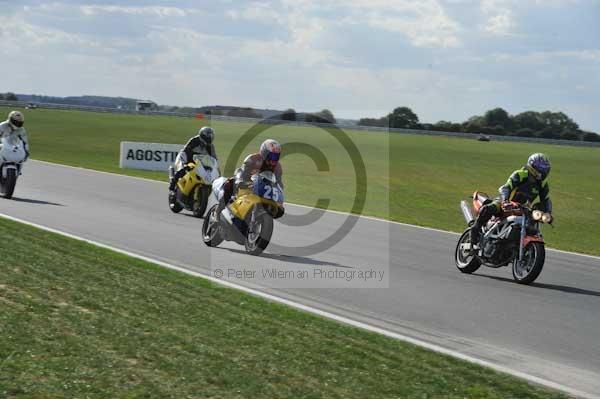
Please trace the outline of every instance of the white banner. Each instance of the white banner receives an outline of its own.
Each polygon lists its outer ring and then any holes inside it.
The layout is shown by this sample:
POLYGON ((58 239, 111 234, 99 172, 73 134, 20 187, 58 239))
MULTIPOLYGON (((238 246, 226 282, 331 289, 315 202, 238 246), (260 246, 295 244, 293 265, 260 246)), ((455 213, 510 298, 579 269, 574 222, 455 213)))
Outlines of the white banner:
POLYGON ((120 168, 127 168, 158 171, 167 171, 170 165, 174 163, 177 155, 184 145, 174 144, 136 142, 121 142, 120 149, 120 168))

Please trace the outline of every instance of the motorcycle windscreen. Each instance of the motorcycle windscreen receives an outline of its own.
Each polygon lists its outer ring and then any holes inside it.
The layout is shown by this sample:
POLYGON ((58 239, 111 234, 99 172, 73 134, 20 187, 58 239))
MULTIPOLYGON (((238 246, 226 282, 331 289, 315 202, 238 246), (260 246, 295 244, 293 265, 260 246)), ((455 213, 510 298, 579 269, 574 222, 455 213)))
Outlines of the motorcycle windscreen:
POLYGON ((195 161, 200 163, 196 169, 197 176, 203 180, 205 184, 212 184, 215 179, 219 177, 218 165, 218 161, 214 158, 208 155, 195 155, 194 157, 195 161))
POLYGON ((194 161, 198 161, 202 164, 201 165, 207 168, 213 169, 217 169, 218 167, 218 161, 213 157, 209 155, 205 154, 199 155, 201 154, 195 154, 193 157, 194 161))
POLYGON ((227 179, 226 177, 220 177, 216 179, 215 179, 212 184, 212 192, 215 197, 216 201, 220 201, 224 194, 224 186, 227 179))

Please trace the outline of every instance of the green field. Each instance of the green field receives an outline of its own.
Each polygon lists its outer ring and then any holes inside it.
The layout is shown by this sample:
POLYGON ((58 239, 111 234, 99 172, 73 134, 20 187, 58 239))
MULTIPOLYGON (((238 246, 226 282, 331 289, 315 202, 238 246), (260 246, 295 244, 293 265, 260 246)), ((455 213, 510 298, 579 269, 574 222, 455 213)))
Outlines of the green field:
MULTIPOLYGON (((547 228, 543 231, 550 247, 600 255, 600 234, 597 226, 600 221, 600 208, 594 204, 600 200, 600 148, 588 148, 515 142, 480 142, 469 139, 378 133, 347 130, 348 135, 358 148, 367 169, 367 199, 363 213, 397 221, 455 231, 463 230, 464 224, 458 206, 459 201, 478 189, 494 194, 512 171, 522 166, 531 152, 545 152, 553 161, 553 170, 550 178, 551 194, 555 207, 556 229, 547 228)), ((166 180, 166 174, 118 169, 119 142, 123 140, 174 143, 184 143, 201 125, 201 121, 189 118, 110 114, 36 109, 26 111, 26 125, 31 136, 32 158, 102 170, 166 180)), ((285 171, 286 197, 289 202, 314 205, 320 197, 331 198, 331 209, 350 211, 354 200, 355 176, 350 158, 340 145, 325 131, 314 128, 290 126, 272 127, 253 141, 246 153, 253 151, 264 138, 273 137, 284 143, 302 142, 318 147, 328 157, 330 172, 318 172, 312 160, 303 155, 295 154, 285 157, 282 162, 285 171)), ((216 146, 221 159, 226 159, 233 145, 252 125, 244 123, 212 122, 217 133, 216 146)), ((0 113, 9 110, 0 108, 0 113)))
POLYGON ((530 385, 523 381, 468 363, 375 334, 343 325, 186 275, 71 239, 0 218, 0 234, 3 238, 0 267, 0 397, 9 399, 114 398, 408 398, 564 398, 561 394, 530 385))

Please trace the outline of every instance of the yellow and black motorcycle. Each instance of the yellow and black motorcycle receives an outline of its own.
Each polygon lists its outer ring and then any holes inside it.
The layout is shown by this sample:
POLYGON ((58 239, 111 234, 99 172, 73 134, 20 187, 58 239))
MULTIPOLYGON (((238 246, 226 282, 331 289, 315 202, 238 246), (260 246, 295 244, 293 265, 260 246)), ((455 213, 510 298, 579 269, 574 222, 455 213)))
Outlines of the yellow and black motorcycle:
MULTIPOLYGON (((251 188, 239 189, 235 200, 229 204, 218 214, 219 208, 218 204, 213 206, 208 212, 203 224, 202 233, 204 242, 207 246, 216 247, 224 240, 233 241, 245 247, 246 252, 252 255, 259 255, 265 250, 271 239, 274 225, 273 220, 283 216, 284 212, 283 203, 284 198, 282 188, 277 182, 276 176, 270 171, 263 171, 253 177, 253 183, 251 188)), ((213 193, 217 199, 222 198, 222 187, 226 179, 222 177, 213 182, 213 193)))
MULTIPOLYGON (((218 178, 220 174, 217 160, 209 155, 194 155, 193 161, 187 164, 187 173, 178 180, 175 190, 169 192, 169 207, 172 212, 177 213, 184 209, 191 210, 194 216, 200 218, 204 215, 207 205, 211 190, 212 183, 218 178)), ((172 179, 174 172, 173 167, 171 167, 169 173, 172 179)))

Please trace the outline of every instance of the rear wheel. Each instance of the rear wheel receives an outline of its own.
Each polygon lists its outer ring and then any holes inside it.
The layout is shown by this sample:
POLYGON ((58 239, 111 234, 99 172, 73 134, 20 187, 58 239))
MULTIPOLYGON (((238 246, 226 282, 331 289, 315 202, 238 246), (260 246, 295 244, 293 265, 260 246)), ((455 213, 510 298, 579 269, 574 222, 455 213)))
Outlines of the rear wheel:
POLYGON ((169 191, 168 200, 170 210, 175 213, 180 213, 183 208, 179 203, 176 198, 177 198, 177 189, 176 187, 173 191, 169 191))
POLYGON ((207 246, 211 247, 215 247, 219 245, 223 240, 221 233, 221 229, 217 218, 218 204, 210 208, 204 220, 202 228, 202 235, 203 241, 207 246))
MULTIPOLYGON (((260 255, 265 250, 269 243, 273 232, 273 218, 267 212, 257 217, 254 222, 248 221, 248 233, 246 237, 245 244, 246 252, 252 255, 260 255)), ((256 208, 255 210, 252 212, 256 212, 256 208)))
POLYGON ((195 190, 192 210, 194 217, 201 218, 205 213, 208 202, 208 198, 210 193, 209 186, 198 186, 195 190))
POLYGON ((0 174, 0 191, 5 199, 11 199, 13 195, 16 184, 17 174, 15 169, 6 169, 6 178, 2 178, 0 174))
POLYGON ((514 262, 512 270, 514 280, 520 284, 530 284, 537 279, 543 268, 545 260, 545 245, 540 242, 532 242, 524 249, 523 262, 519 262, 517 258, 514 262))
POLYGON ((477 257, 474 252, 471 248, 470 233, 470 229, 467 229, 461 236, 456 247, 455 252, 455 262, 457 267, 462 273, 466 273, 470 274, 476 271, 481 265, 481 261, 477 257))

